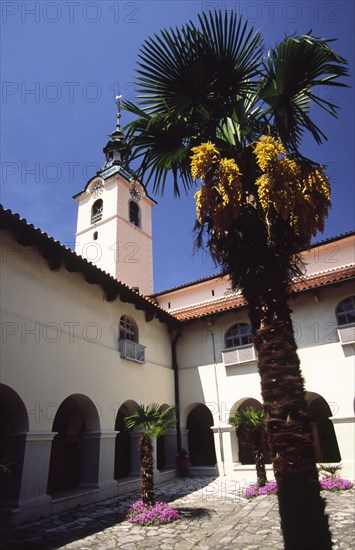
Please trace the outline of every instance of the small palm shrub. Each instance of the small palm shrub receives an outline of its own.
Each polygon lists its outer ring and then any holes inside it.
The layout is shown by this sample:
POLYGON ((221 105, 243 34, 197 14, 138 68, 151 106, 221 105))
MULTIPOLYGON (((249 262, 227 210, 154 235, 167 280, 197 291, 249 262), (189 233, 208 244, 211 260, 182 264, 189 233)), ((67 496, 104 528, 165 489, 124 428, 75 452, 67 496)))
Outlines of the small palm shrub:
POLYGON ((320 464, 319 466, 319 470, 322 474, 327 476, 331 476, 332 478, 337 477, 336 474, 342 470, 342 465, 340 464, 320 464))

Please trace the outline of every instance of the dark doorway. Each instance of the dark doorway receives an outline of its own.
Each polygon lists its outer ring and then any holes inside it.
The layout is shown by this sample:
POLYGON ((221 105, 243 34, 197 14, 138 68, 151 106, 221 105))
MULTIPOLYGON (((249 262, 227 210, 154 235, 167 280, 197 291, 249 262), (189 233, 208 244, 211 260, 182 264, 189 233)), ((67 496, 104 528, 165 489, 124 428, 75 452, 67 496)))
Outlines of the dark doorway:
POLYGON ((211 427, 213 424, 213 417, 211 412, 205 404, 198 404, 189 414, 187 420, 188 438, 190 461, 191 465, 196 466, 214 466, 216 463, 216 457, 214 440, 214 436, 211 427))

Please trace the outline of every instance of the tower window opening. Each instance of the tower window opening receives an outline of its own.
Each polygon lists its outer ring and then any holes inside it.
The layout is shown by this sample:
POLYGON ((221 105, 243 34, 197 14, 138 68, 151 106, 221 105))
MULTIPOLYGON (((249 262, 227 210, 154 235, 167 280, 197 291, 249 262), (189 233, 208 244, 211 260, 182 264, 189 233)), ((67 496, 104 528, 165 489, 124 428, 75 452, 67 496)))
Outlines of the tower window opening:
POLYGON ((91 222, 92 224, 97 222, 101 220, 102 219, 103 211, 103 200, 101 199, 97 199, 92 206, 91 213, 91 222))
POLYGON ((129 206, 129 221, 135 225, 136 227, 140 227, 141 223, 140 214, 140 209, 137 203, 133 201, 130 201, 129 206))
POLYGON ((94 241, 98 239, 98 233, 96 230, 93 234, 93 239, 94 241))

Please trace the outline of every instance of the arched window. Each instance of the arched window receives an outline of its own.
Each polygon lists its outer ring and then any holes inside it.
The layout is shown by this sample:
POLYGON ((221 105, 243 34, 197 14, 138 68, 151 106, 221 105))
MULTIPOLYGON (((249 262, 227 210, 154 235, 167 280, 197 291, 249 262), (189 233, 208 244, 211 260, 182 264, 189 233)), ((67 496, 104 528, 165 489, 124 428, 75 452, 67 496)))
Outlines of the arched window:
POLYGON ((252 336, 251 325, 244 323, 237 323, 228 329, 225 335, 225 344, 226 348, 232 348, 250 344, 252 344, 252 336))
POLYGON ((138 343, 138 327, 133 319, 125 315, 120 317, 119 330, 119 349, 122 358, 127 359, 141 363, 145 363, 145 346, 138 343))
POLYGON ((126 340, 138 343, 138 328, 134 320, 124 314, 120 319, 119 330, 119 341, 126 340))
POLYGON ((97 199, 92 206, 91 213, 91 222, 92 224, 97 222, 101 220, 102 219, 103 211, 103 200, 101 199, 97 199))
POLYGON ((93 239, 94 241, 98 239, 98 233, 96 230, 93 234, 93 239))
POLYGON ((355 296, 350 296, 339 303, 335 311, 337 320, 339 326, 344 325, 355 323, 355 296))
POLYGON ((140 209, 137 203, 133 201, 129 201, 129 218, 130 222, 134 224, 136 227, 140 227, 140 209))

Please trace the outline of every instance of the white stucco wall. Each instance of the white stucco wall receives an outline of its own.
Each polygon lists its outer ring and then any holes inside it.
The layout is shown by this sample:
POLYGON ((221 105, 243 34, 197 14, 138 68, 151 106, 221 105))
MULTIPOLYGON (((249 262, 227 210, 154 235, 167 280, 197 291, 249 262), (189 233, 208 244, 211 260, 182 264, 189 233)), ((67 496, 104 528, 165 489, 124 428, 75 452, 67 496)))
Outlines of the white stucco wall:
MULTIPOLYGON (((341 300, 353 294, 355 289, 353 281, 321 289, 317 294, 317 302, 311 292, 299 295, 290 304, 293 311, 293 317, 302 371, 305 381, 306 391, 318 394, 326 400, 333 414, 332 418, 345 471, 349 477, 354 477, 354 347, 350 345, 342 346, 338 340, 336 325, 335 308, 341 300)), ((206 321, 201 319, 185 326, 178 348, 178 356, 182 422, 182 426, 186 426, 186 420, 191 404, 197 402, 206 403, 212 413, 215 427, 219 425, 223 427, 228 424, 231 408, 246 398, 254 398, 261 402, 260 381, 256 362, 230 366, 225 366, 222 361, 221 351, 225 348, 224 336, 227 329, 236 322, 248 322, 247 309, 231 313, 215 318, 214 326, 208 326, 206 321), (210 331, 214 331, 214 339, 216 362, 214 367, 212 335, 210 331)))
MULTIPOLYGON (((216 277, 180 288, 172 289, 156 297, 160 306, 172 312, 177 309, 214 300, 226 296, 231 293, 231 287, 229 277, 216 277)), ((350 236, 332 242, 319 245, 302 254, 302 258, 305 264, 306 274, 309 275, 354 264, 355 258, 355 236, 350 236)))
POLYGON ((301 255, 306 266, 307 274, 311 274, 336 268, 347 265, 353 265, 355 261, 355 236, 349 236, 334 241, 316 246, 301 255))
POLYGON ((1 382, 15 390, 24 402, 29 412, 31 430, 50 430, 56 409, 65 398, 74 393, 86 394, 96 405, 100 416, 101 429, 114 429, 115 415, 119 407, 125 400, 132 399, 139 403, 155 402, 173 404, 174 396, 170 341, 166 326, 155 319, 149 323, 145 321, 144 312, 136 310, 133 304, 119 302, 119 298, 112 302, 106 302, 101 286, 88 284, 81 274, 70 273, 63 267, 58 271, 50 271, 45 261, 34 248, 17 245, 8 234, 4 239, 7 244, 11 243, 11 254, 2 266, 1 290, 2 320, 1 382), (146 363, 142 365, 120 357, 117 340, 119 320, 122 314, 132 316, 139 328, 139 343, 146 346, 146 363))

